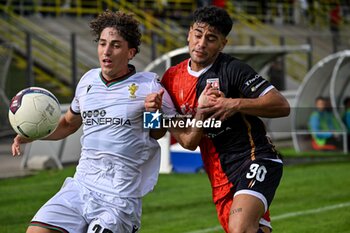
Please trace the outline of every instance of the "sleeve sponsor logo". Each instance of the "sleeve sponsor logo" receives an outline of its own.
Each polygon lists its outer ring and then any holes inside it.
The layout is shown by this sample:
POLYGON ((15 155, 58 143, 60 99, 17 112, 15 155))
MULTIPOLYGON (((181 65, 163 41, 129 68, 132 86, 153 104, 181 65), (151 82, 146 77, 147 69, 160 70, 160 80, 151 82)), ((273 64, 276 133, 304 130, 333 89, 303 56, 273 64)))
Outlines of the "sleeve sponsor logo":
POLYGON ((254 92, 263 84, 268 81, 266 80, 261 81, 259 84, 258 84, 252 87, 251 86, 251 91, 254 92))
POLYGON ((247 86, 249 86, 253 83, 258 79, 262 77, 261 76, 257 74, 256 76, 255 74, 255 77, 246 81, 245 84, 247 86))

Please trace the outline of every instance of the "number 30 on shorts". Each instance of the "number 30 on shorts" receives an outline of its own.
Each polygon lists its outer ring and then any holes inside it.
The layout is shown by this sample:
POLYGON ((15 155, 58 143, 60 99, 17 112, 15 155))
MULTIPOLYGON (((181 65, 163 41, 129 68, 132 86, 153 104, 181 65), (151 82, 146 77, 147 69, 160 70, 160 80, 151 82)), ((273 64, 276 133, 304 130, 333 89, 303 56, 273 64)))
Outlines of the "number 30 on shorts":
POLYGON ((246 176, 247 179, 251 179, 255 177, 256 180, 260 182, 264 181, 267 170, 265 166, 263 165, 260 166, 259 164, 253 163, 250 166, 249 170, 250 170, 246 175, 246 176))

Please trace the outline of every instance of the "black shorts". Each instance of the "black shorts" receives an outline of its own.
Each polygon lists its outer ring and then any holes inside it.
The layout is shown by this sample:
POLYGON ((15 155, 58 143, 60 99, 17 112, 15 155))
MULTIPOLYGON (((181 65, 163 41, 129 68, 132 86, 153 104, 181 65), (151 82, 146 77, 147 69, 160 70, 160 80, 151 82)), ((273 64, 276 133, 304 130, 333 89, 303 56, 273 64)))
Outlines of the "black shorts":
POLYGON ((279 184, 282 177, 283 169, 283 162, 279 159, 262 158, 258 158, 254 160, 248 160, 244 161, 240 170, 239 173, 229 180, 234 184, 233 189, 234 196, 241 194, 249 194, 253 195, 262 200, 265 207, 265 211, 267 210, 273 199, 277 188, 279 184))

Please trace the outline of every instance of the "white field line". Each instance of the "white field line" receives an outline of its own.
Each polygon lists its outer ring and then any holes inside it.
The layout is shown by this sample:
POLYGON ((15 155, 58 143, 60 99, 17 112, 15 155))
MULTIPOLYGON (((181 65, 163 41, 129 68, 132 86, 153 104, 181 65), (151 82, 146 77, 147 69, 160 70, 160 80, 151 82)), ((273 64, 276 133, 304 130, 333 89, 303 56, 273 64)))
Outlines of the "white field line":
MULTIPOLYGON (((302 211, 292 212, 280 215, 273 217, 271 217, 271 222, 277 221, 285 219, 294 217, 299 216, 317 213, 323 212, 327 211, 341 208, 348 207, 350 206, 350 202, 345 202, 347 203, 342 203, 334 205, 327 206, 319 208, 302 211)), ((221 230, 222 230, 221 226, 216 226, 214 227, 208 228, 200 230, 188 232, 185 233, 204 233, 215 232, 221 230)))
POLYGON ((350 206, 350 202, 345 202, 347 203, 342 203, 334 205, 327 206, 319 208, 302 211, 294 212, 289 213, 280 215, 275 217, 271 217, 271 221, 276 221, 280 220, 297 216, 299 216, 311 214, 323 212, 330 210, 332 210, 346 207, 350 206))

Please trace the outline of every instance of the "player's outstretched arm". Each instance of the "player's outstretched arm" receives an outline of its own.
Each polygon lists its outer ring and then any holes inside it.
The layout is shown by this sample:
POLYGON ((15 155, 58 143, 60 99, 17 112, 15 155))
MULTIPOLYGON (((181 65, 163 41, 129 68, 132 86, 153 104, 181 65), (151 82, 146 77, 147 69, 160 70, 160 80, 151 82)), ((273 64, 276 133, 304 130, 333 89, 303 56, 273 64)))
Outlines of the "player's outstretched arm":
POLYGON ((60 120, 58 126, 54 132, 48 136, 40 140, 59 140, 64 138, 72 134, 77 131, 80 127, 82 123, 82 119, 80 115, 74 114, 72 112, 70 108, 60 120))
MULTIPOLYGON (((61 118, 58 125, 56 129, 53 133, 46 137, 39 140, 59 140, 64 138, 77 131, 81 125, 82 124, 82 120, 80 116, 81 115, 76 115, 71 112, 71 110, 68 110, 65 115, 61 118)), ((17 135, 14 139, 11 149, 12 149, 12 154, 13 156, 20 155, 21 153, 20 145, 23 144, 28 143, 33 141, 33 140, 25 138, 19 135, 17 135)))
POLYGON ((33 141, 33 140, 25 138, 19 135, 17 135, 14 139, 13 143, 11 147, 12 151, 12 155, 14 156, 19 155, 21 154, 20 145, 23 144, 28 143, 33 141))

